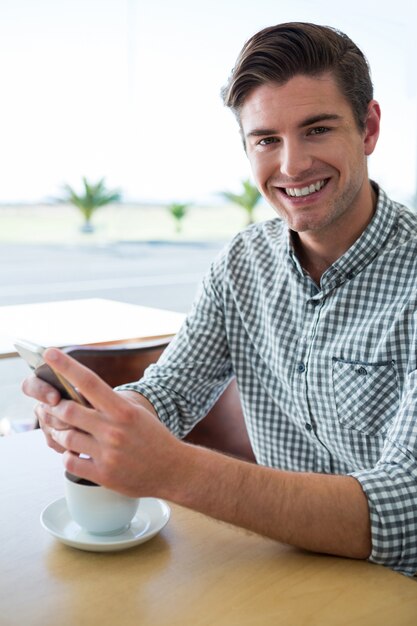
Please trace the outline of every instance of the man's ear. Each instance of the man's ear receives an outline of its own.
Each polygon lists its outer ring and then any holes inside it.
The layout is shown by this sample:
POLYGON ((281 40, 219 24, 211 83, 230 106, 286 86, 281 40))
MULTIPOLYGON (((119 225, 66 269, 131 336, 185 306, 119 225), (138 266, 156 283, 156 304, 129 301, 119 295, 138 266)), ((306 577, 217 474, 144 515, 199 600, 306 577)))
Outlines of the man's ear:
POLYGON ((365 121, 364 142, 364 152, 366 156, 372 155, 379 137, 381 113, 379 103, 373 99, 368 106, 367 116, 365 121))

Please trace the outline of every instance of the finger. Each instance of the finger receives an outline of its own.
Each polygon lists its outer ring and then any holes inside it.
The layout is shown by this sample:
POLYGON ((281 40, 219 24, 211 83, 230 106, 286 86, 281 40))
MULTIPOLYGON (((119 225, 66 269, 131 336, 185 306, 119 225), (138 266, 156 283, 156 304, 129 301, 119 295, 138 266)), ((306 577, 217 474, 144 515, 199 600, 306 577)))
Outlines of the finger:
POLYGON ((58 453, 62 453, 66 450, 56 442, 54 440, 51 435, 50 427, 44 424, 43 412, 39 406, 35 408, 35 413, 38 419, 40 428, 41 429, 46 440, 47 445, 58 453))
POLYGON ((86 459, 70 451, 65 451, 63 457, 63 462, 65 467, 68 472, 74 475, 91 481, 92 482, 99 484, 97 468, 92 458, 86 459))
POLYGON ((52 408, 45 404, 41 403, 35 407, 35 413, 41 426, 44 426, 48 428, 54 428, 58 430, 63 429, 67 429, 71 426, 66 422, 52 414, 52 408))
POLYGON ((61 454, 63 454, 66 450, 56 442, 54 440, 49 433, 42 429, 44 435, 48 446, 49 447, 55 451, 61 454))
POLYGON ((65 377, 68 381, 72 383, 88 401, 92 406, 105 413, 118 413, 120 407, 131 407, 130 403, 118 394, 98 376, 89 369, 61 351, 55 348, 49 348, 43 353, 43 357, 50 366, 65 377))
POLYGON ((22 391, 27 395, 36 399, 41 402, 44 402, 52 406, 56 404, 60 401, 61 397, 59 393, 55 388, 39 378, 35 374, 31 374, 22 382, 22 391))
POLYGON ((65 430, 72 428, 91 434, 93 436, 97 436, 102 429, 103 415, 92 408, 83 406, 72 400, 62 400, 59 404, 54 407, 48 407, 45 409, 46 415, 46 422, 58 430, 65 430))
POLYGON ((50 435, 55 442, 64 449, 78 455, 82 454, 93 458, 97 452, 97 445, 93 437, 84 432, 70 428, 72 429, 62 430, 50 429, 50 435))

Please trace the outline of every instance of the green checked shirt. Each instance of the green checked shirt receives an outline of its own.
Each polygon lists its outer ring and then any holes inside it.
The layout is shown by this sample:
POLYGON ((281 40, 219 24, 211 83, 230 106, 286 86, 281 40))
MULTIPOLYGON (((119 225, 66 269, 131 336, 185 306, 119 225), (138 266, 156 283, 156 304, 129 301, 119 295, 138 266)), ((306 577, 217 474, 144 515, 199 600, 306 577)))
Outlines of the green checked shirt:
POLYGON ((259 464, 288 470, 352 475, 360 482, 369 502, 372 531, 372 560, 413 576, 417 571, 417 217, 378 189, 378 204, 373 220, 355 244, 324 273, 318 287, 302 269, 293 250, 287 226, 277 219, 254 225, 237 235, 211 266, 185 324, 157 364, 149 367, 142 381, 124 386, 142 393, 152 402, 161 420, 179 437, 183 437, 207 412, 234 374, 237 378, 248 431, 259 464))

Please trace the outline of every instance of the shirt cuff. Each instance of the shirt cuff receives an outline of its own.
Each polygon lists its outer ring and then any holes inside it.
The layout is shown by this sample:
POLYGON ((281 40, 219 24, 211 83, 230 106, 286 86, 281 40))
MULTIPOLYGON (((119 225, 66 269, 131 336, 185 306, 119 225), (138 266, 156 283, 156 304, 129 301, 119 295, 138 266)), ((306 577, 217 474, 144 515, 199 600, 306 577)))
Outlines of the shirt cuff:
POLYGON ((397 449, 397 462, 384 462, 371 469, 355 472, 349 474, 358 480, 368 499, 370 515, 372 542, 372 550, 369 560, 375 563, 384 565, 409 576, 417 576, 417 470, 415 460, 405 456, 402 452, 397 449), (399 466, 398 459, 402 456, 403 462, 399 466))
POLYGON ((185 434, 180 427, 177 415, 177 408, 175 403, 167 392, 161 387, 155 388, 155 385, 150 386, 142 381, 137 383, 129 383, 115 387, 115 391, 125 391, 127 390, 134 391, 144 396, 153 406, 157 414, 159 420, 178 438, 183 438, 185 434))

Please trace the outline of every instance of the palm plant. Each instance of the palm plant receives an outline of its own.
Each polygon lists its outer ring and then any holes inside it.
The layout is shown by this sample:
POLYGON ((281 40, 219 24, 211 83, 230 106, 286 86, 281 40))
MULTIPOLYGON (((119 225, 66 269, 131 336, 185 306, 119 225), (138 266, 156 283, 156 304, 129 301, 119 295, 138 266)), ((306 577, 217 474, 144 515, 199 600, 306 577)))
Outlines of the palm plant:
POLYGON ((247 212, 248 218, 248 224, 252 224, 254 221, 254 210, 261 197, 261 195, 257 187, 251 183, 249 179, 242 180, 243 192, 238 194, 226 191, 220 193, 224 198, 237 205, 242 207, 247 212))
POLYGON ((119 201, 121 197, 120 191, 116 189, 112 190, 106 189, 104 177, 94 184, 87 181, 86 177, 83 177, 83 191, 79 194, 68 184, 64 185, 65 196, 62 200, 70 203, 77 207, 81 212, 84 218, 84 222, 81 228, 82 232, 91 233, 94 229, 91 223, 92 216, 97 209, 110 203, 119 201))
POLYGON ((181 203, 173 202, 167 206, 168 211, 174 219, 176 224, 176 233, 180 233, 182 229, 182 222, 186 215, 190 206, 190 203, 181 203))

